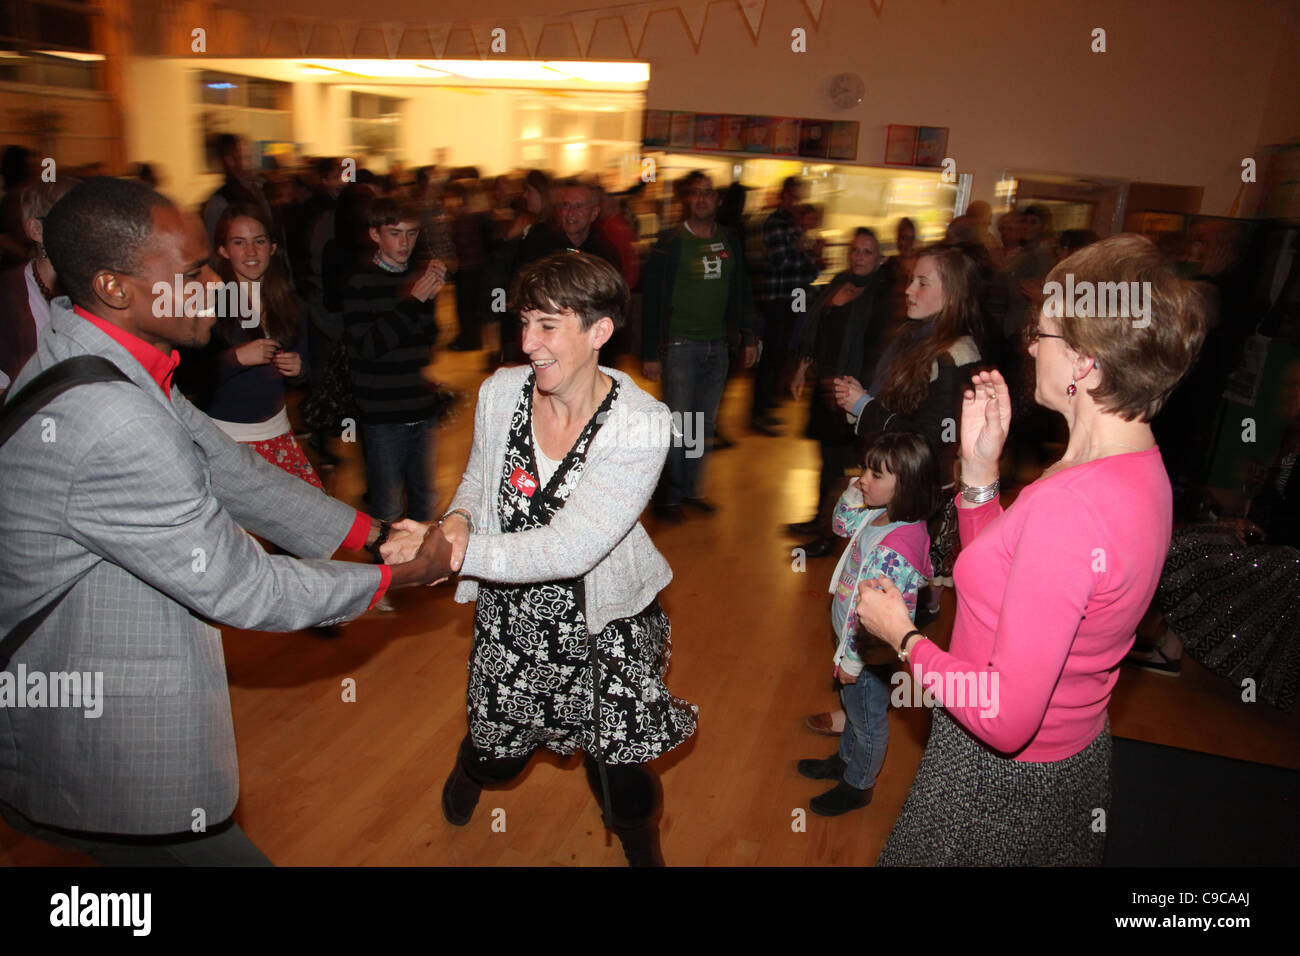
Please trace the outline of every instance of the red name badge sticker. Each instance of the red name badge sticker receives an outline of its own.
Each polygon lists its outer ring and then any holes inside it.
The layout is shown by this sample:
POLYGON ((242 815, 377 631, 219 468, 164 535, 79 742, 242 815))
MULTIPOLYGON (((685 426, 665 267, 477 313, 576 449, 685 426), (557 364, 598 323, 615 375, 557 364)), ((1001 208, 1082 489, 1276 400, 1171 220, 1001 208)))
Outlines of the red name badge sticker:
POLYGON ((509 483, 515 488, 526 496, 531 497, 536 491, 538 487, 538 481, 521 468, 516 467, 510 476, 509 483))

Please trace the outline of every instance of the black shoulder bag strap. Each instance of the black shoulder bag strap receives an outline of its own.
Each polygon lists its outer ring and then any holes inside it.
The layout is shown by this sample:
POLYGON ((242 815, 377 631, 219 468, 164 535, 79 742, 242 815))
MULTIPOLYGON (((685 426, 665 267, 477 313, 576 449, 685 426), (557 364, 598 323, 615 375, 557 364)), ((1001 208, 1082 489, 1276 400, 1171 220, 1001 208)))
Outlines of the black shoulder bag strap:
MULTIPOLYGON (((59 362, 38 375, 0 409, 0 447, 31 417, 68 389, 84 384, 118 381, 131 382, 130 378, 111 362, 101 356, 83 355, 59 362)), ((0 642, 0 670, 7 670, 11 657, 66 596, 80 579, 80 576, 56 596, 10 630, 0 642)))

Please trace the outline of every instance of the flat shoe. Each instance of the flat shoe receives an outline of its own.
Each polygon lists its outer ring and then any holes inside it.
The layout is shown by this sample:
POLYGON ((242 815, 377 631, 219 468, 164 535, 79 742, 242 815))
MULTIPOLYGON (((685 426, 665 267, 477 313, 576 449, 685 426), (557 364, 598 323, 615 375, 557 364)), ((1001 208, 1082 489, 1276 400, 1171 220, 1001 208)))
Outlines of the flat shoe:
POLYGON ((808 728, 816 733, 828 736, 840 736, 844 730, 834 730, 833 725, 833 719, 832 714, 824 712, 805 717, 805 724, 808 728))

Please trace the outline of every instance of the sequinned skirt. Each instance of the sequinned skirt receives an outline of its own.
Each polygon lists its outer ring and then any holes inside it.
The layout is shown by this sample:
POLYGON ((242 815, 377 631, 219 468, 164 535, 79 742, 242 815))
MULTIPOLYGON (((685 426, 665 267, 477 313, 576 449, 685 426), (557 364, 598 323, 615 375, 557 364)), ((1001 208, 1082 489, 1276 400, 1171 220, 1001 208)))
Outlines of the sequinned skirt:
POLYGON ((1111 739, 1109 719, 1101 733, 1083 751, 1058 762, 1022 762, 1000 756, 977 741, 941 707, 936 707, 923 759, 898 820, 878 860, 878 866, 1099 866, 1105 849, 1105 815, 1109 813, 1111 790, 1111 739))
POLYGON ((1244 545, 1229 531, 1217 525, 1196 525, 1181 530, 1173 535, 1156 598, 1168 626, 1181 638, 1185 652, 1204 667, 1242 687, 1245 680, 1254 681, 1256 697, 1287 711, 1294 707, 1300 670, 1300 551, 1286 546, 1244 545))

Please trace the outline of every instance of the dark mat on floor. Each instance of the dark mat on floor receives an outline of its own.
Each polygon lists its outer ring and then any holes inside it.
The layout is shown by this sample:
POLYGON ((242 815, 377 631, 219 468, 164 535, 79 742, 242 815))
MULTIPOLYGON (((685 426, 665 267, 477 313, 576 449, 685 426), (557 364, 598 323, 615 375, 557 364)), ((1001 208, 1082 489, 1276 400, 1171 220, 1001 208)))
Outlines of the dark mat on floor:
POLYGON ((1116 737, 1113 743, 1113 791, 1104 866, 1300 866, 1300 771, 1116 737))

